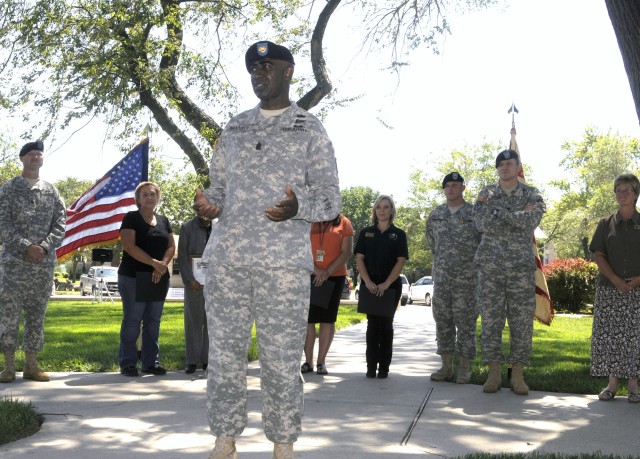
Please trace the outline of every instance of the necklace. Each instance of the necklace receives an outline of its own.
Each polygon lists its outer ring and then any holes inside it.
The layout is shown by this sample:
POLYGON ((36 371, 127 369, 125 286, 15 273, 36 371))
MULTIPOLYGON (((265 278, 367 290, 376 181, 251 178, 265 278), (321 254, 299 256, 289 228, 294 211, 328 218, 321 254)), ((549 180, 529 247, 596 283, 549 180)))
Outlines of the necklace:
POLYGON ((320 241, 320 248, 323 249, 324 247, 324 237, 327 230, 330 227, 331 223, 329 222, 317 222, 320 227, 321 231, 319 231, 320 241))

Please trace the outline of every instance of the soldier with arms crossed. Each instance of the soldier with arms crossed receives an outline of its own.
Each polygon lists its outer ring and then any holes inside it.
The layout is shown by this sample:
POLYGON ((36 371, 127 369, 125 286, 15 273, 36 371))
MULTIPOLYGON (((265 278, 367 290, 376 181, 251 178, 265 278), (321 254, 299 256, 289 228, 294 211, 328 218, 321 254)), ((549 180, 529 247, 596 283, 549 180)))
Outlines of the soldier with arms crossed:
POLYGON ((501 386, 501 365, 504 360, 502 349, 502 331, 508 319, 510 334, 510 349, 508 361, 512 366, 511 390, 520 395, 528 395, 528 387, 524 381, 523 369, 530 361, 535 305, 535 271, 536 267, 533 249, 533 232, 540 222, 546 206, 539 190, 518 181, 518 174, 522 167, 518 154, 512 150, 504 150, 496 158, 496 168, 499 178, 498 183, 484 188, 479 194, 473 211, 475 226, 483 234, 474 259, 478 272, 477 299, 482 320, 481 344, 484 363, 489 364, 489 374, 483 388, 484 392, 491 393, 497 392, 501 386))

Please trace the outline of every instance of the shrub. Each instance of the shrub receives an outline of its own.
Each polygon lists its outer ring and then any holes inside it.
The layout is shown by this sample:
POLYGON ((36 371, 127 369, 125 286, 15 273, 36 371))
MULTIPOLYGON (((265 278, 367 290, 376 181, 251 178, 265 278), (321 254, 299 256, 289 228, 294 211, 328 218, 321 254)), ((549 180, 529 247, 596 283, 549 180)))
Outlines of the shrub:
POLYGON ((594 262, 588 261, 581 258, 570 258, 568 259, 555 259, 543 267, 543 271, 546 277, 550 295, 556 310, 576 313, 584 311, 587 305, 594 303, 596 280, 599 272, 597 266, 594 262))

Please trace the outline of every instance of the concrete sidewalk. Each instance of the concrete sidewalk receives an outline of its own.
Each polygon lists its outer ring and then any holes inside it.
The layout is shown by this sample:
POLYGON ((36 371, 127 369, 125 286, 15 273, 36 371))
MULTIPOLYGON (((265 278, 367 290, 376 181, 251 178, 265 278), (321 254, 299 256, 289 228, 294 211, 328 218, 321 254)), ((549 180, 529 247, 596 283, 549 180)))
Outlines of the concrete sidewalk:
MULTIPOLYGON (((431 382, 428 375, 439 367, 439 358, 435 353, 435 330, 430 307, 416 305, 402 307, 396 316, 394 354, 389 379, 365 379, 365 322, 336 333, 327 362, 329 376, 306 375, 303 433, 295 446, 299 459, 324 459, 405 458, 435 456, 452 457, 473 452, 508 453, 540 451, 577 454, 597 451, 622 456, 637 456, 640 446, 637 432, 640 408, 620 397, 608 403, 598 401, 596 396, 533 392, 526 396, 518 396, 504 388, 496 394, 483 394, 481 386, 431 382)), ((206 458, 213 444, 206 421, 204 375, 199 369, 194 376, 173 371, 162 377, 126 378, 118 374, 53 373, 51 383, 39 383, 18 379, 13 383, 0 385, 0 395, 31 400, 46 419, 40 432, 31 437, 0 447, 0 458, 68 459, 81 458, 206 458)), ((237 443, 241 459, 271 459, 272 446, 262 432, 258 364, 252 363, 249 372, 249 425, 237 443)))

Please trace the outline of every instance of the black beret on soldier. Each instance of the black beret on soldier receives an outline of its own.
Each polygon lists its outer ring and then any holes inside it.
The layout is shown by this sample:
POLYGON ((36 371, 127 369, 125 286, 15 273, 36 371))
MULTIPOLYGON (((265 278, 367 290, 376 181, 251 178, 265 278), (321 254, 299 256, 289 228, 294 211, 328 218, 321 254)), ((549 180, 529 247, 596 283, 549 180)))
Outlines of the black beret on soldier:
POLYGON ((444 177, 442 184, 442 188, 444 189, 446 184, 449 182, 457 182, 464 183, 464 180, 462 176, 457 172, 451 172, 444 177))
POLYGON ((21 157, 33 150, 37 150, 43 152, 44 152, 44 145, 42 141, 41 140, 37 140, 32 142, 27 143, 20 149, 19 156, 21 157))
POLYGON ((509 149, 505 150, 503 150, 496 158, 495 167, 498 168, 500 161, 512 159, 516 159, 516 164, 520 164, 519 156, 517 152, 513 150, 509 149))
POLYGON ((273 59, 285 61, 295 65, 294 59, 288 48, 268 41, 260 41, 250 46, 245 55, 245 62, 248 72, 251 73, 251 67, 253 63, 261 59, 273 59))

